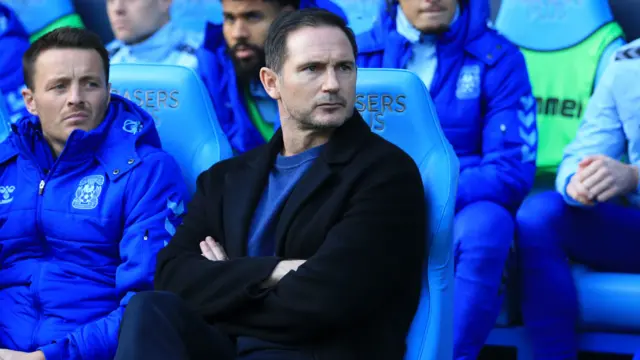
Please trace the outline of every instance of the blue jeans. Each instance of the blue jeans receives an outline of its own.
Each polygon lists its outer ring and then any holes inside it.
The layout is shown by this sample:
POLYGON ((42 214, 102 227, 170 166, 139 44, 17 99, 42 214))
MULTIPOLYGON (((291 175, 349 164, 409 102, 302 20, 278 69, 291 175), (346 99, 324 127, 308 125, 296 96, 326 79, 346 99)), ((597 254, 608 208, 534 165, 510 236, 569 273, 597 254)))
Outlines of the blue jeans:
POLYGON ((577 359, 578 338, 576 328, 579 318, 579 308, 576 289, 573 280, 568 259, 600 271, 634 273, 640 272, 638 257, 640 253, 640 210, 610 203, 603 203, 587 209, 567 206, 560 194, 553 192, 544 192, 527 199, 517 214, 517 233, 518 259, 522 296, 522 312, 525 327, 530 335, 536 359, 577 359))
POLYGON ((504 208, 494 203, 482 201, 470 204, 462 209, 456 214, 454 222, 454 236, 456 275, 455 279, 454 322, 454 360, 475 360, 485 343, 490 331, 494 327, 501 308, 503 298, 502 289, 502 280, 514 235, 514 216, 504 208))

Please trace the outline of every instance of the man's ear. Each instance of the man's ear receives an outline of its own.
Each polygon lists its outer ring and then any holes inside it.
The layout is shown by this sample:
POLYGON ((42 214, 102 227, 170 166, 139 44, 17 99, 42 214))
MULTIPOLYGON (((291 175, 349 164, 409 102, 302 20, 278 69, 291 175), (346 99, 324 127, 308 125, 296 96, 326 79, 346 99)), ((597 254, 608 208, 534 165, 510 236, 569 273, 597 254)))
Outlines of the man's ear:
POLYGON ((33 115, 37 116, 38 114, 37 109, 37 105, 35 99, 33 95, 33 91, 26 87, 24 88, 23 88, 21 92, 25 106, 28 112, 33 115))
POLYGON ((260 79, 262 83, 265 90, 269 96, 275 100, 280 100, 280 92, 278 78, 278 74, 271 69, 263 66, 260 70, 260 79))
POLYGON ((107 104, 109 104, 111 99, 111 88, 112 84, 110 83, 108 83, 107 86, 107 92, 108 90, 107 99, 107 104))

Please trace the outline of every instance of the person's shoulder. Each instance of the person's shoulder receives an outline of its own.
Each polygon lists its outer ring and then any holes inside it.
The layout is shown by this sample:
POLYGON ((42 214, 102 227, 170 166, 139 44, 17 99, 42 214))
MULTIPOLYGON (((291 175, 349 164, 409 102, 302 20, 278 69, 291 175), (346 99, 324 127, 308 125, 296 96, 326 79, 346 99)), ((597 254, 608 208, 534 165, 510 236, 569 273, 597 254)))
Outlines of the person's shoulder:
POLYGON ((637 39, 619 48, 616 52, 614 60, 617 62, 631 60, 640 60, 640 39, 637 39))
POLYGON ((241 154, 220 161, 214 164, 208 169, 203 172, 200 176, 204 182, 211 183, 216 183, 222 180, 228 174, 245 168, 255 161, 258 157, 263 156, 265 151, 268 151, 265 144, 241 154))
MULTIPOLYGON (((159 173, 162 176, 168 176, 179 175, 181 174, 180 167, 176 159, 163 149, 149 146, 138 149, 138 154, 140 157, 140 164, 133 169, 134 176, 141 176, 145 177, 150 175, 159 173)), ((122 159, 123 162, 132 160, 122 159)))
POLYGON ((179 39, 177 46, 177 51, 191 55, 195 55, 197 50, 200 48, 203 43, 204 39, 204 33, 197 32, 185 30, 180 30, 180 34, 179 39))
POLYGON ((358 47, 358 55, 365 55, 384 51, 385 45, 383 40, 384 34, 382 34, 382 30, 378 28, 373 28, 365 32, 361 33, 356 36, 356 43, 358 47))
POLYGON ((524 58, 519 48, 496 30, 488 23, 484 32, 466 45, 466 51, 490 67, 497 67, 504 64, 513 64, 514 61, 524 65, 524 58))
POLYGON ((409 171, 418 173, 418 169, 415 162, 408 153, 403 150, 398 146, 379 135, 375 133, 371 133, 366 142, 363 148, 364 156, 370 160, 373 168, 378 168, 382 167, 400 172, 404 172, 409 171))
POLYGON ((124 44, 120 41, 116 39, 115 39, 105 46, 105 47, 107 51, 110 58, 116 56, 119 51, 124 47, 124 44))

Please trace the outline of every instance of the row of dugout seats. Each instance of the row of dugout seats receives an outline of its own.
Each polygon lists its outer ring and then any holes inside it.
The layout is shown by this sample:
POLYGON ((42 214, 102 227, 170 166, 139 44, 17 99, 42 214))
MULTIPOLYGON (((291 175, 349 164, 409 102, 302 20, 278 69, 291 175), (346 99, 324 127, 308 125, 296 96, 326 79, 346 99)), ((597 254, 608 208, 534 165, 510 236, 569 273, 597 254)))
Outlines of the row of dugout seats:
MULTIPOLYGON (((562 150, 574 137, 591 95, 603 71, 619 48, 625 43, 623 31, 616 22, 608 0, 548 1, 502 0, 495 24, 496 29, 521 48, 526 60, 534 94, 538 101, 539 150, 537 164, 539 171, 538 187, 548 188, 553 186, 553 175, 562 157, 562 150)), ((640 342, 640 314, 635 307, 640 301, 640 275, 608 273, 597 272, 580 265, 574 265, 574 277, 578 292, 581 309, 581 335, 580 349, 584 351, 624 354, 634 354, 640 342)), ((519 360, 532 359, 531 348, 519 318, 518 283, 511 281, 504 311, 488 341, 490 345, 516 347, 519 360)), ((512 275, 517 275, 517 263, 514 263, 512 275)))
MULTIPOLYGON (((201 28, 206 21, 221 22, 222 18, 220 0, 173 0, 172 18, 184 27, 197 30, 201 28)), ((387 0, 330 0, 340 6, 346 15, 350 25, 356 33, 368 30, 377 17, 381 7, 385 4, 387 0)), ((104 0, 89 1, 75 0, 49 0, 47 1, 73 2, 76 10, 83 18, 88 27, 102 35, 104 42, 113 39, 106 16, 104 0)), ((491 0, 493 19, 502 11, 502 5, 515 1, 528 6, 535 6, 539 9, 544 7, 546 13, 569 14, 581 11, 581 7, 589 7, 590 0, 571 1, 567 0, 491 0)), ((640 23, 636 21, 640 16, 640 4, 635 0, 597 0, 611 4, 616 19, 623 27, 629 39, 640 37, 640 23)), ((19 3, 26 4, 34 2, 39 4, 45 2, 44 0, 10 0, 19 3)), ((572 21, 580 19, 576 17, 569 20, 567 28, 573 25, 572 21)), ((541 22, 548 22, 550 18, 538 17, 541 22)), ((521 26, 525 32, 526 26, 521 26)))
MULTIPOLYGON (((608 0, 554 1, 494 0, 494 5, 499 5, 495 27, 523 50, 538 103, 538 117, 542 148, 555 148, 556 158, 551 157, 540 168, 551 174, 561 155, 561 148, 572 139, 593 88, 612 54, 624 43, 622 30, 616 25, 608 0), (553 131, 562 122, 562 131, 553 131)), ((385 126, 372 126, 373 130, 402 147, 420 164, 426 187, 436 204, 430 223, 439 231, 431 235, 431 259, 427 270, 431 274, 409 338, 409 359, 450 359, 451 333, 452 260, 450 252, 451 198, 456 192, 449 187, 456 178, 452 173, 428 172, 435 164, 444 161, 452 171, 457 165, 444 141, 441 149, 441 135, 434 110, 428 95, 416 77, 399 70, 359 70, 358 94, 376 102, 381 93, 392 94, 395 101, 406 101, 407 109, 404 113, 387 112, 380 115, 373 109, 363 109, 363 115, 369 122, 381 115, 385 126), (444 221, 435 223, 440 215, 444 221), (427 176, 442 176, 446 178, 432 178, 427 176)), ((133 99, 147 109, 156 119, 165 148, 180 161, 186 181, 193 187, 196 175, 213 163, 230 156, 231 152, 219 128, 207 94, 195 73, 182 68, 132 65, 114 65, 112 72, 113 90, 133 99), (174 103, 158 99, 179 99, 174 103)), ((582 335, 581 349, 589 351, 630 354, 636 351, 640 338, 640 313, 636 311, 634 304, 640 303, 640 275, 601 273, 576 265, 574 272, 582 309, 582 335)), ((517 347, 519 360, 530 359, 531 352, 518 315, 517 284, 512 282, 504 311, 488 341, 492 345, 517 347)), ((9 132, 4 121, 0 122, 0 140, 9 132)), ((344 6, 349 6, 349 0, 342 0, 344 6)), ((373 14, 374 5, 366 9, 373 14)), ((217 6, 213 0, 208 6, 217 6)))
MULTIPOLYGON (((405 150, 416 162, 422 175, 430 211, 427 218, 430 234, 426 240, 429 245, 429 257, 425 265, 425 277, 420 304, 407 339, 408 345, 407 360, 452 359, 453 284, 452 227, 459 166, 458 161, 450 145, 443 135, 435 110, 427 90, 420 79, 411 72, 400 70, 376 69, 365 69, 358 72, 357 92, 360 103, 381 104, 384 97, 392 97, 393 101, 403 103, 402 111, 388 110, 395 107, 371 106, 358 107, 366 121, 372 126, 372 130, 405 150)), ((193 70, 176 66, 158 65, 112 65, 111 70, 112 91, 134 100, 153 115, 164 147, 180 163, 186 181, 193 185, 198 174, 216 162, 231 156, 231 150, 218 124, 210 99, 202 82, 193 70)))

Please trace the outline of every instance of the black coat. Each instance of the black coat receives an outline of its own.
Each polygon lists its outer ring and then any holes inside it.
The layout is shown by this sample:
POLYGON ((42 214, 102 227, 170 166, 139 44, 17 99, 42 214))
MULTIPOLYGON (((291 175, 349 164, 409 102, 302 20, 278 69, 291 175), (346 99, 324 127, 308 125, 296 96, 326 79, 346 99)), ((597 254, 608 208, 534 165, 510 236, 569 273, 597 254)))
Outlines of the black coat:
POLYGON ((268 144, 234 158, 217 163, 198 178, 196 194, 181 225, 172 241, 158 255, 155 289, 176 292, 209 322, 218 326, 231 336, 248 336, 271 342, 294 345, 321 360, 341 360, 402 359, 405 349, 405 339, 419 300, 423 260, 426 252, 426 216, 425 195, 419 171, 411 158, 397 147, 371 132, 356 110, 353 117, 335 131, 319 157, 298 182, 281 211, 276 228, 276 257, 246 257, 249 226, 275 158, 282 148, 282 134, 279 130, 268 144), (274 288, 262 290, 259 285, 268 278, 279 261, 287 259, 307 259, 297 271, 289 273, 274 288), (229 257, 228 261, 209 261, 202 256, 198 243, 210 236, 223 245, 229 257))

